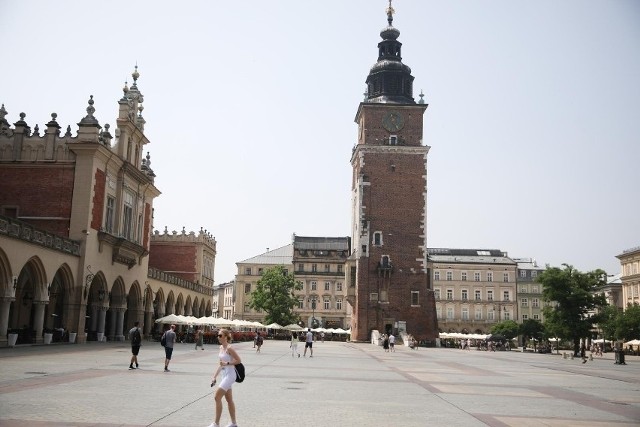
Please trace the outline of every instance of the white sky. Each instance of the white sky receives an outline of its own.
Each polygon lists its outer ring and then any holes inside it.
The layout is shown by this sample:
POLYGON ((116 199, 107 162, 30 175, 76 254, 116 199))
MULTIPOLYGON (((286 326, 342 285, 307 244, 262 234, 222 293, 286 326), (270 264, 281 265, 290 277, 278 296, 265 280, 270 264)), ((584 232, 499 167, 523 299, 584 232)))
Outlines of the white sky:
MULTIPOLYGON (((376 62, 380 30, 386 25, 386 0, 164 1, 0 1, 0 38, 3 48, 0 70, 0 102, 5 104, 11 124, 25 111, 28 125, 42 129, 54 111, 63 129, 70 123, 75 134, 90 95, 94 95, 97 119, 114 127, 122 87, 138 62, 151 161, 162 196, 155 201, 155 225, 158 230, 206 229, 217 238, 216 284, 234 279, 235 263, 290 243, 292 234, 315 236, 349 236, 350 228, 351 149, 358 135, 354 119, 370 67, 376 62)), ((429 156, 428 247, 493 248, 507 251, 511 257, 535 257, 541 265, 568 263, 583 271, 602 268, 611 274, 621 271, 615 255, 640 244, 640 2, 633 0, 599 1, 588 0, 458 1, 395 0, 395 27, 401 31, 403 62, 412 68, 416 101, 422 88, 427 102, 424 142, 432 147, 429 156)))

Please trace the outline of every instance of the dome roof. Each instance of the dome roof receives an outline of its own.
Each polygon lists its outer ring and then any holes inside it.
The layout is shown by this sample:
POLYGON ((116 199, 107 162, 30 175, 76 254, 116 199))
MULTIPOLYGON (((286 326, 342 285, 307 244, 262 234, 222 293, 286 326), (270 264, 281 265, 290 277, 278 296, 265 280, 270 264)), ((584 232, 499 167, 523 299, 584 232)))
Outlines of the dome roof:
POLYGON ((401 32, 394 27, 390 25, 381 30, 380 35, 383 40, 395 40, 399 37, 400 33, 401 32))

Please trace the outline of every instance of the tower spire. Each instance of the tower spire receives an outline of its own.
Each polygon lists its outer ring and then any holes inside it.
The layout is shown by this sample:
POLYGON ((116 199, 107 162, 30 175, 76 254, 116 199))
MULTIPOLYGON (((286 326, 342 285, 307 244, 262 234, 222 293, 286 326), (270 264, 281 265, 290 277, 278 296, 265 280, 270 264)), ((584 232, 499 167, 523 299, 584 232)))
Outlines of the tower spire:
POLYGON ((393 19, 393 15, 395 12, 395 11, 392 6, 392 0, 389 0, 389 4, 386 10, 387 15, 387 19, 389 26, 392 26, 393 19))

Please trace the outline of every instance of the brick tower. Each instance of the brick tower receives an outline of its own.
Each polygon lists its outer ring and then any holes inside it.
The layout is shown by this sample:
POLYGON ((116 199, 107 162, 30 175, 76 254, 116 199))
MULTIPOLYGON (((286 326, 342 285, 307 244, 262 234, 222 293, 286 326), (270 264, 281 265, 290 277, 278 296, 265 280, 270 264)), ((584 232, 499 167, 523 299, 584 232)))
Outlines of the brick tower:
POLYGON ((349 302, 353 308, 352 325, 352 339, 359 341, 369 340, 372 331, 401 333, 405 331, 420 340, 434 340, 437 335, 437 325, 434 296, 430 287, 427 263, 427 156, 430 147, 422 144, 423 128, 423 116, 427 106, 422 99, 417 104, 413 97, 413 78, 410 68, 402 63, 399 31, 392 25, 394 11, 390 3, 387 12, 388 26, 381 31, 382 40, 378 45, 378 60, 372 67, 366 81, 367 87, 366 99, 359 105, 355 120, 359 129, 357 143, 352 152, 351 163, 353 168, 352 187, 352 233, 353 251, 349 263, 349 302))

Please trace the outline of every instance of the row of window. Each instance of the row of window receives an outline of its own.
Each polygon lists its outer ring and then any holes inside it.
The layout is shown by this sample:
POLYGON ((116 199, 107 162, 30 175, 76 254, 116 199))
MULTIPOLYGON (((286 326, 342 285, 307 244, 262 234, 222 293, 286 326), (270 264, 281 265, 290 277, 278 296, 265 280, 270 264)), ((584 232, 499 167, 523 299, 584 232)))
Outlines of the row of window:
MULTIPOLYGON (((469 291, 466 289, 462 289, 460 292, 460 300, 469 300, 469 291)), ((446 300, 454 300, 454 289, 446 289, 446 300)), ((474 300, 478 301, 482 301, 482 290, 476 289, 474 292, 474 300)), ((512 299, 510 297, 511 291, 507 290, 504 290, 502 296, 502 301, 509 301, 512 299)), ((494 301, 494 291, 489 289, 490 290, 486 290, 486 297, 487 301, 494 301)), ((434 296, 437 301, 441 299, 441 289, 434 289, 434 296)))
MULTIPOLYGON (((303 298, 298 298, 298 304, 297 308, 303 310, 305 309, 310 310, 343 310, 343 297, 337 297, 335 301, 331 301, 331 298, 324 296, 321 301, 321 305, 316 304, 316 301, 303 298), (305 301, 307 303, 305 306, 305 301)), ((244 306, 244 313, 251 312, 250 303, 246 302, 244 306)), ((261 309, 256 312, 260 313, 261 309)))
MULTIPOLYGON (((245 267, 244 274, 249 276, 252 275, 254 270, 250 267, 245 267)), ((257 267, 255 271, 256 271, 256 275, 262 275, 264 271, 265 270, 261 267, 257 267)), ((288 274, 288 269, 284 269, 284 273, 287 274, 288 274)))
MULTIPOLYGON (((309 267, 303 263, 299 263, 296 272, 303 272, 307 271, 314 272, 319 272, 318 264, 311 264, 311 270, 305 270, 309 267)), ((328 273, 333 272, 331 268, 331 264, 323 264, 323 272, 328 273)), ((245 267, 244 271, 244 275, 252 275, 255 270, 250 267, 245 267)), ((343 273, 343 264, 334 264, 336 267, 336 273, 343 273)), ((255 269, 256 275, 262 275, 264 270, 263 268, 259 267, 255 269)), ((286 268, 284 272, 288 274, 288 270, 286 268)))
MULTIPOLYGON (((305 288, 305 284, 309 291, 318 291, 319 286, 317 281, 311 281, 307 283, 302 282, 302 290, 306 289, 305 288)), ((343 292, 343 286, 342 282, 335 282, 335 292, 343 292)), ((326 281, 324 284, 324 291, 331 292, 332 290, 332 282, 326 281)), ((250 283, 245 283, 244 290, 244 294, 249 294, 253 291, 251 290, 252 286, 250 283)))
MULTIPOLYGON (((299 263, 296 271, 299 272, 305 272, 305 264, 303 263, 299 263)), ((333 272, 331 270, 331 264, 324 264, 324 272, 327 273, 333 272)), ((336 264, 336 272, 338 273, 342 273, 343 271, 343 265, 341 264, 336 264)), ((310 272, 318 272, 318 264, 311 264, 311 268, 310 272)))
MULTIPOLYGON (((494 275, 492 271, 486 271, 486 282, 494 282, 494 275)), ((482 276, 481 272, 473 272, 473 278, 475 282, 482 282, 482 276)), ((445 280, 450 281, 454 280, 453 271, 446 271, 445 276, 445 280)), ((460 273, 460 281, 468 281, 468 274, 465 270, 460 273)), ((441 272, 437 269, 434 273, 434 280, 437 281, 443 280, 441 278, 441 272)), ((503 282, 509 282, 510 277, 508 272, 503 272, 503 282)))
MULTIPOLYGON (((535 308, 539 308, 540 306, 540 300, 537 298, 533 298, 530 300, 531 306, 531 307, 535 308)), ((520 306, 525 307, 529 307, 529 299, 527 298, 521 298, 520 301, 520 306)), ((478 297, 473 301, 483 301, 478 297)), ((503 299, 502 301, 507 303, 510 299, 503 299)), ((486 300, 490 302, 495 300, 491 298, 490 298, 486 300)), ((447 300, 453 300, 453 298, 447 298, 447 300)), ((466 298, 462 298, 462 300, 469 300, 466 298)), ((439 300, 439 297, 436 296, 436 300, 439 300)))
MULTIPOLYGON (((487 320, 492 321, 496 320, 500 321, 505 320, 511 320, 511 313, 507 311, 503 311, 499 319, 498 318, 498 312, 493 310, 488 310, 486 313, 486 319, 484 317, 484 313, 480 310, 476 309, 474 316, 474 320, 482 321, 483 320, 487 320)), ((446 315, 446 320, 455 320, 455 313, 453 308, 447 308, 446 315)), ((461 320, 470 320, 468 308, 461 311, 461 320)), ((441 308, 437 308, 437 315, 438 319, 444 319, 441 308)), ((533 320, 541 320, 540 314, 533 314, 532 317, 533 320)), ((529 319, 529 314, 522 314, 522 320, 524 321, 529 319)))
MULTIPOLYGON (((486 316, 482 309, 483 308, 476 308, 474 312, 474 320, 486 320, 496 320, 500 321, 507 320, 511 320, 511 311, 506 311, 495 310, 489 307, 486 311, 486 316)), ((452 320, 456 319, 455 315, 455 311, 453 307, 446 307, 446 320, 452 320)), ((461 320, 470 320, 470 315, 468 307, 463 307, 461 311, 461 320)), ((444 319, 442 311, 442 307, 436 307, 436 311, 438 319, 444 319)))

